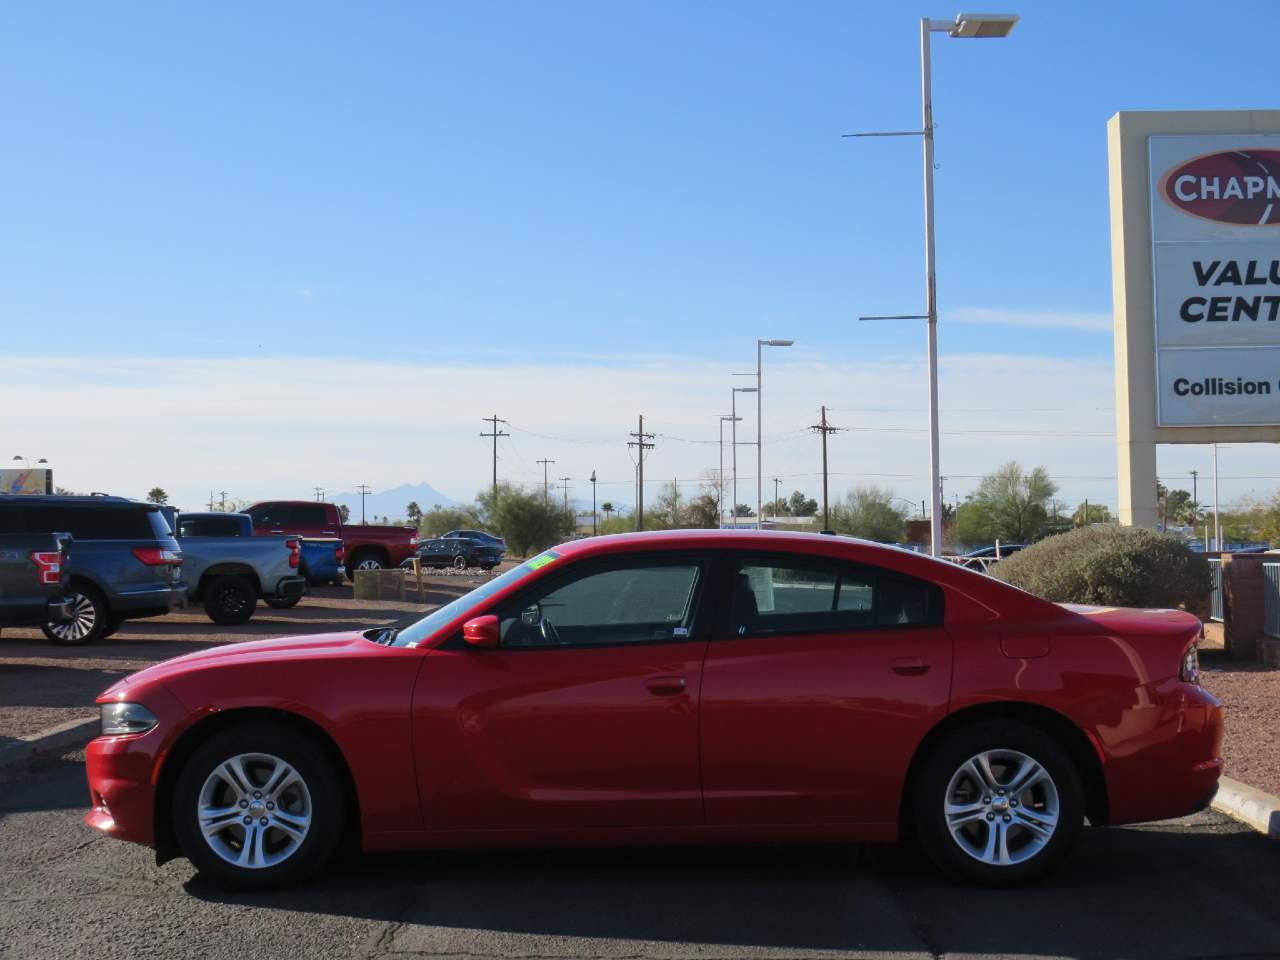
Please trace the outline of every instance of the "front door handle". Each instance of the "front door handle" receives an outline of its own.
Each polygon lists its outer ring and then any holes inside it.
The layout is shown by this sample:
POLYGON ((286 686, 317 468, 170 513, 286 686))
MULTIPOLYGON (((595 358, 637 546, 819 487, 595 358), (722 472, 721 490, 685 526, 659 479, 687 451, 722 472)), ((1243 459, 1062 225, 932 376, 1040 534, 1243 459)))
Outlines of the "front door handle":
POLYGON ((283 529, 272 529, 269 533, 276 534, 282 534, 284 533, 283 529))
POLYGON ((659 676, 646 679, 646 685, 650 692, 657 696, 675 696, 685 692, 687 685, 687 679, 682 676, 659 676))
POLYGON ((906 676, 918 676, 928 672, 930 664, 920 657, 901 657, 890 660, 890 668, 896 673, 906 676))

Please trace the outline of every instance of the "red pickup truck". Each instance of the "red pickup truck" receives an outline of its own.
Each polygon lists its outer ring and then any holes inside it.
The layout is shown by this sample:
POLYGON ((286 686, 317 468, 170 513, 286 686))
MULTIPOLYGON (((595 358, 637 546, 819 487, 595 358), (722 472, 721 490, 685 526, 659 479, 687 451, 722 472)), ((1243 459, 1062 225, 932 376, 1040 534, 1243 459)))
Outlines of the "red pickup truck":
POLYGON ((339 537, 343 540, 347 575, 353 578, 355 569, 395 568, 414 553, 419 543, 419 532, 414 526, 343 525, 337 505, 312 501, 263 501, 250 506, 244 511, 252 517, 254 535, 300 535, 306 537, 339 537))

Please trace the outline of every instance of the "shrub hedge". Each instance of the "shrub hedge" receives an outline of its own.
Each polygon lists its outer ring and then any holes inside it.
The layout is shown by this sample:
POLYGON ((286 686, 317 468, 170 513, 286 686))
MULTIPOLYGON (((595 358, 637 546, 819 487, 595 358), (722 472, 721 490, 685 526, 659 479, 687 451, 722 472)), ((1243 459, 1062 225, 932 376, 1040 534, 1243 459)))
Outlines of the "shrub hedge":
POLYGON ((1113 606, 1146 607, 1183 607, 1198 614, 1204 612, 1210 589, 1209 562, 1180 541, 1146 529, 1108 524, 1084 527, 1043 540, 992 566, 991 575, 1050 601, 1113 606))

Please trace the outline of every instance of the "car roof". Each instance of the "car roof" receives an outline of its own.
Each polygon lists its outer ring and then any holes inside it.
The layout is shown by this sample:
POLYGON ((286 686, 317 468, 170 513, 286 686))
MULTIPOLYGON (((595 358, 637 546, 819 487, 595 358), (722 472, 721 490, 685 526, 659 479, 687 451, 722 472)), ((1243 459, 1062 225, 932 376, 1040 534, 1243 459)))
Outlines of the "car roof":
POLYGON ((33 506, 55 505, 70 506, 107 504, 114 505, 134 506, 146 509, 159 509, 161 505, 113 495, 50 495, 10 494, 0 494, 0 503, 33 506))

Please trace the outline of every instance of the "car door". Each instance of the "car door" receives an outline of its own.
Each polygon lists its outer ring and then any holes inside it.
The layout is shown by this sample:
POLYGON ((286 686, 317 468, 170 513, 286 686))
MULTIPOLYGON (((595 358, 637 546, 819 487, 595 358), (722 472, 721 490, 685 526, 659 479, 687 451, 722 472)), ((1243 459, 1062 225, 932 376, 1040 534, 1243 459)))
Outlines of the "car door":
POLYGON ((705 661, 701 707, 703 781, 708 824, 876 822, 897 821, 903 779, 913 752, 927 730, 945 714, 950 690, 951 642, 942 625, 942 592, 934 585, 867 566, 796 555, 741 555, 731 558, 720 582, 730 597, 705 661))
POLYGON ((500 645, 490 649, 472 648, 456 637, 428 654, 414 696, 414 735, 424 816, 429 829, 528 829, 696 825, 703 821, 699 773, 697 696, 710 622, 706 597, 707 559, 686 555, 591 563, 534 584, 495 610, 500 622, 500 645))

